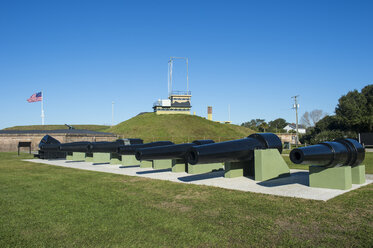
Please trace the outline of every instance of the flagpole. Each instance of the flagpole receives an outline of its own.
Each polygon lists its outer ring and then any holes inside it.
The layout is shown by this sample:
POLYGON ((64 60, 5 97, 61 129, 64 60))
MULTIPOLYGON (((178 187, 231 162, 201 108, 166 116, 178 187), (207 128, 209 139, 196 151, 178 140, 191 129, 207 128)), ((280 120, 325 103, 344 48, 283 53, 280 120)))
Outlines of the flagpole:
POLYGON ((41 113, 42 125, 44 125, 44 111, 43 107, 44 97, 43 91, 41 91, 42 100, 41 103, 41 113))

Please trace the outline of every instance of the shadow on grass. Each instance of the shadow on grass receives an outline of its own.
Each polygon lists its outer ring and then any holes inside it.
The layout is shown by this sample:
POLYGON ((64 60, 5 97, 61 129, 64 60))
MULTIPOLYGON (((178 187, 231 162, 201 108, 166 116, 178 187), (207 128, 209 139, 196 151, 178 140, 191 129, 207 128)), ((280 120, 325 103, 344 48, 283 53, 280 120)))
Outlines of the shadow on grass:
POLYGON ((309 186, 309 172, 305 172, 301 171, 303 172, 295 172, 290 174, 290 176, 288 176, 272 179, 266 181, 260 182, 257 184, 266 187, 274 187, 286 185, 297 184, 308 186, 309 186))
POLYGON ((148 171, 136 172, 136 174, 147 174, 158 173, 165 172, 169 172, 173 169, 169 168, 168 168, 166 169, 152 170, 148 171))
POLYGON ((186 182, 190 182, 202 180, 215 178, 224 177, 224 173, 226 173, 222 170, 223 171, 216 171, 208 173, 192 175, 188 176, 181 177, 177 178, 181 181, 186 182))

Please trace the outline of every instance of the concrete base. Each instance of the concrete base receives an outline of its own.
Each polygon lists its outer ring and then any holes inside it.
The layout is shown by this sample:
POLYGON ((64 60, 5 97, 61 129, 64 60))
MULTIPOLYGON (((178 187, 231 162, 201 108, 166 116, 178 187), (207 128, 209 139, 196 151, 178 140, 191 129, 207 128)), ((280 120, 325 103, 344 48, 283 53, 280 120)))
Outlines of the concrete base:
POLYGON ((93 161, 91 162, 96 163, 110 163, 110 153, 93 153, 93 161))
POLYGON ((111 153, 110 156, 110 164, 117 165, 115 164, 120 164, 122 163, 122 159, 121 155, 120 155, 116 153, 111 153))
POLYGON ((309 186, 312 187, 322 188, 335 189, 346 190, 352 188, 351 166, 345 166, 329 168, 320 166, 309 166, 309 186))
POLYGON ((172 168, 172 162, 173 164, 172 160, 153 160, 152 168, 157 170, 159 169, 163 169, 172 168))
POLYGON ((186 164, 184 160, 179 160, 175 159, 173 160, 172 161, 172 172, 179 173, 183 172, 187 172, 188 171, 188 167, 187 162, 186 164))
POLYGON ((351 168, 352 184, 364 184, 366 180, 365 177, 365 165, 360 165, 351 168))
POLYGON ((135 156, 136 155, 122 155, 121 157, 123 167, 124 166, 128 166, 139 165, 140 163, 141 162, 137 160, 135 156))
POLYGON ((93 162, 93 153, 86 153, 85 156, 85 162, 93 162))
POLYGON ((224 169, 224 163, 212 163, 208 164, 199 164, 193 165, 189 164, 187 173, 190 174, 200 174, 212 172, 212 171, 217 170, 224 169))
POLYGON ((251 161, 231 162, 225 162, 225 177, 228 178, 242 177, 243 176, 253 177, 255 181, 264 181, 279 177, 286 176, 290 176, 290 170, 286 163, 277 149, 268 149, 264 150, 255 150, 253 155, 255 160, 251 161))
POLYGON ((140 168, 152 168, 153 164, 153 161, 140 161, 140 168))
POLYGON ((274 195, 326 201, 350 191, 364 186, 373 183, 373 175, 366 175, 366 183, 362 184, 353 184, 351 189, 347 190, 316 188, 309 187, 309 172, 305 170, 291 170, 291 176, 279 178, 262 182, 258 182, 246 177, 230 178, 224 178, 224 171, 218 171, 206 174, 191 175, 184 172, 180 173, 174 173, 168 170, 162 170, 155 173, 151 168, 140 168, 136 166, 128 167, 124 169, 122 166, 112 166, 108 164, 99 164, 94 166, 90 163, 80 162, 67 162, 64 160, 29 159, 24 161, 65 167, 93 171, 118 174, 123 175, 135 176, 158 180, 166 180, 174 182, 189 184, 204 185, 234 190, 267 194, 274 195))
POLYGON ((70 160, 77 161, 84 161, 85 159, 85 153, 81 152, 73 152, 72 159, 70 160))

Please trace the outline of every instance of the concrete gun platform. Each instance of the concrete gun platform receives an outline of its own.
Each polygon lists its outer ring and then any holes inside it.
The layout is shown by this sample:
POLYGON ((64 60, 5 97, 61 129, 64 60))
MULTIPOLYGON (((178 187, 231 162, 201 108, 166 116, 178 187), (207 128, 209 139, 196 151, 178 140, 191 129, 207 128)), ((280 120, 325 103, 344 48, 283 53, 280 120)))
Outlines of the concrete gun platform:
POLYGON ((153 179, 164 180, 175 182, 211 186, 234 190, 282 196, 326 201, 337 196, 369 184, 373 182, 373 175, 366 175, 366 183, 359 185, 353 184, 352 188, 348 190, 341 190, 317 188, 313 188, 309 187, 308 171, 291 169, 291 177, 278 178, 262 182, 258 182, 246 177, 232 178, 224 178, 224 171, 217 171, 209 173, 193 175, 184 172, 178 173, 173 173, 170 169, 154 170, 150 168, 140 168, 140 165, 127 166, 107 164, 93 164, 89 162, 80 162, 61 160, 28 159, 23 161, 66 167, 85 170, 102 172, 132 176, 144 177, 153 179))

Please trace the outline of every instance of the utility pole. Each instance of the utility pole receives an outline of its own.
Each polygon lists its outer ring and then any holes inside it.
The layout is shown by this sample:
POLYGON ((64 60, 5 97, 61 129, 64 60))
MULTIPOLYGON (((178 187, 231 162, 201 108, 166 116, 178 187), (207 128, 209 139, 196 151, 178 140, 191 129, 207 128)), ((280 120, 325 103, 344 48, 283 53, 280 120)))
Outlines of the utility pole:
POLYGON ((298 147, 298 142, 299 138, 298 131, 298 107, 299 109, 298 99, 299 95, 294 96, 291 98, 294 98, 294 102, 293 109, 297 110, 296 111, 296 147, 298 147))

